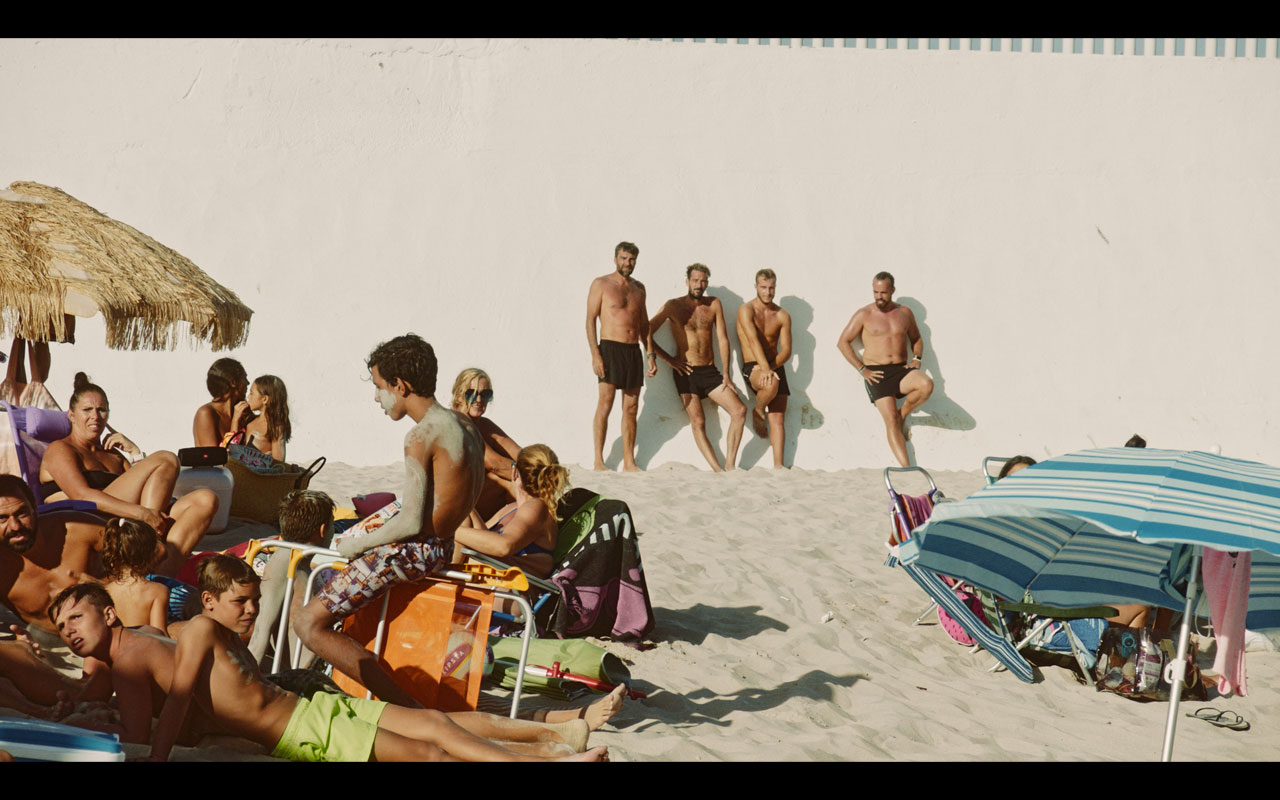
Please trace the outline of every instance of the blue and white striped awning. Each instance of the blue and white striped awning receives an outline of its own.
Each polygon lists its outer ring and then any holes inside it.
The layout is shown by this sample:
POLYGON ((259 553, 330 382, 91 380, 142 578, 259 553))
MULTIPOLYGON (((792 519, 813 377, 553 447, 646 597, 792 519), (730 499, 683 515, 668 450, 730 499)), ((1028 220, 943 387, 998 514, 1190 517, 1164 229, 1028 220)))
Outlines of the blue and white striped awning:
MULTIPOLYGON (((1202 545, 1225 551, 1260 550, 1280 556, 1280 469, 1200 452, 1126 448, 1086 450, 1048 460, 1012 475, 960 502, 937 505, 930 519, 901 550, 901 561, 965 580, 1004 597, 1017 599, 1029 589, 1038 602, 1069 607, 1108 602, 1136 602, 1180 609, 1184 596, 1172 587, 1185 573, 1187 545, 1202 545)), ((1280 609, 1280 591, 1273 585, 1267 595, 1263 585, 1277 582, 1276 559, 1261 558, 1251 597, 1250 612, 1263 613, 1268 602, 1272 620, 1280 609)))

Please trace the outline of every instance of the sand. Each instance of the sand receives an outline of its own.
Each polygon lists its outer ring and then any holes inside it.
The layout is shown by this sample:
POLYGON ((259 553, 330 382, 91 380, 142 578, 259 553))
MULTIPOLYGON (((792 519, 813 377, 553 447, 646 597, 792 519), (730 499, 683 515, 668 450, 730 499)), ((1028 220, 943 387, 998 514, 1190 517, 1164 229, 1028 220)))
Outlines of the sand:
MULTIPOLYGON (((993 659, 954 644, 934 621, 910 625, 929 602, 907 575, 883 565, 888 524, 883 478, 878 470, 815 471, 758 469, 719 475, 683 464, 666 464, 642 474, 599 473, 573 466, 572 483, 627 501, 633 512, 657 624, 653 648, 641 651, 617 643, 599 642, 628 662, 636 688, 648 693, 591 737, 591 745, 606 744, 614 761, 1023 760, 1158 760, 1168 704, 1135 702, 1081 685, 1066 668, 1043 667, 1035 684, 1026 684, 1007 673, 986 672, 993 659)), ((1249 695, 1183 703, 1184 712, 1207 706, 1236 711, 1253 724, 1248 732, 1229 731, 1186 716, 1179 719, 1175 761, 1272 760, 1280 750, 1280 652, 1259 651, 1247 654, 1249 695)), ((357 468, 331 461, 311 484, 345 504, 353 494, 396 489, 404 466, 357 468)), ((982 487, 981 473, 935 472, 938 487, 957 499, 982 487)), ((175 750, 175 758, 185 760, 258 758, 227 747, 175 750)), ((219 546, 240 535, 234 530, 216 539, 219 546)))

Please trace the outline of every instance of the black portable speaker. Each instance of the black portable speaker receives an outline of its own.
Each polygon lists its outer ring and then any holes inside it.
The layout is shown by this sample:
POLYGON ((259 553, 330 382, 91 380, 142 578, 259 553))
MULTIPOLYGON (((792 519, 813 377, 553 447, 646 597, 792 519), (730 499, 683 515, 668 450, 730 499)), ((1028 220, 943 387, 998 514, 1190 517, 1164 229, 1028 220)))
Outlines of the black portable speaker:
POLYGON ((222 447, 214 446, 210 447, 195 447, 183 448, 178 451, 178 455, 181 466, 190 467, 209 467, 225 465, 227 461, 227 450, 222 447))

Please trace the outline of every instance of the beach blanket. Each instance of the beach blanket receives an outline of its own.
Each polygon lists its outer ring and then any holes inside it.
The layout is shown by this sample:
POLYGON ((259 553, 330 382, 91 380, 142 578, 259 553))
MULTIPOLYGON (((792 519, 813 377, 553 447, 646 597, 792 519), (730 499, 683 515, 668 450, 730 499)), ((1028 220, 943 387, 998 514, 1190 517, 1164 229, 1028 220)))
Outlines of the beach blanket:
POLYGON ((643 639, 653 630, 654 620, 638 546, 638 535, 626 502, 604 497, 584 489, 575 489, 565 499, 569 507, 576 508, 561 525, 556 550, 556 565, 551 579, 560 589, 559 601, 547 604, 540 616, 543 628, 558 637, 608 636, 625 641, 643 639))

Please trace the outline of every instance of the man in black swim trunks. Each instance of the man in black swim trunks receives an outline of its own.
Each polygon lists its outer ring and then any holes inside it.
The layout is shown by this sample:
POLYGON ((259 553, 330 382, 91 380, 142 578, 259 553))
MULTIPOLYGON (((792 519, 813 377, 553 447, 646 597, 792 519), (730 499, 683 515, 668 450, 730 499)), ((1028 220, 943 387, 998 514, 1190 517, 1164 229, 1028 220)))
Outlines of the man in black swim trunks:
POLYGON ((901 466, 910 466, 906 445, 905 422, 909 414, 926 401, 933 390, 933 381, 919 369, 922 362, 923 344, 914 316, 909 309, 892 301, 895 285, 893 276, 887 272, 880 272, 873 279, 874 302, 857 310, 840 335, 837 348, 862 376, 869 399, 883 417, 891 450, 901 466), (854 352, 853 341, 860 337, 864 346, 861 360, 854 352), (899 410, 896 400, 905 397, 905 401, 899 410), (908 346, 913 354, 907 359, 908 346))
POLYGON ((714 471, 734 470, 747 411, 731 381, 729 367, 731 355, 721 301, 706 294, 711 269, 696 262, 686 269, 687 294, 667 301, 649 324, 651 334, 657 332, 667 320, 671 320, 677 356, 668 354, 655 341, 653 351, 673 368, 676 387, 689 418, 698 447, 714 471), (709 398, 730 413, 731 419, 725 446, 726 455, 723 469, 706 434, 702 398, 709 398), (715 367, 712 345, 713 330, 719 347, 724 374, 715 367))
POLYGON ((789 392, 784 366, 791 357, 791 319, 789 313, 773 301, 776 290, 776 275, 772 269, 761 269, 756 273, 754 286, 756 297, 740 306, 737 313, 737 331, 743 359, 742 374, 747 384, 756 394, 756 404, 752 414, 753 428, 758 436, 769 438, 775 468, 783 467, 785 436, 784 420, 789 392))
POLYGON ((638 255, 638 247, 631 242, 620 242, 615 249, 615 271, 593 280, 589 290, 586 329, 593 367, 598 380, 598 402, 593 425, 596 470, 605 470, 603 451, 608 419, 618 389, 623 393, 622 416, 623 465, 624 471, 640 471, 634 460, 634 451, 639 394, 645 377, 655 376, 657 369, 645 303, 645 287, 631 277, 638 255), (600 324, 598 344, 596 329, 597 318, 600 324), (645 346, 644 355, 640 349, 641 341, 645 346))

